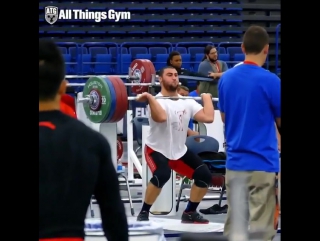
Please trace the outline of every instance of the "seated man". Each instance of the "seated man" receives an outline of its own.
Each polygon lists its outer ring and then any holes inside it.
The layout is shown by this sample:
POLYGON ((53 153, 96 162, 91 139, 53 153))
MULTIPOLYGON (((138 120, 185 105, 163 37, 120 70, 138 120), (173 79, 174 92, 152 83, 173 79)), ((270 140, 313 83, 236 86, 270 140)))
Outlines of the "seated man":
MULTIPOLYGON (((196 211, 199 204, 205 195, 211 182, 211 173, 206 165, 202 162, 201 158, 188 149, 185 144, 187 136, 188 124, 190 117, 204 123, 212 123, 214 119, 214 111, 212 102, 212 98, 210 94, 202 94, 203 106, 193 100, 188 99, 184 100, 161 99, 157 99, 149 93, 143 93, 138 97, 137 101, 145 102, 148 101, 148 107, 150 130, 146 142, 144 151, 147 163, 152 172, 153 176, 148 184, 143 205, 136 221, 148 221, 150 209, 160 193, 162 188, 170 178, 172 169, 177 173, 190 179, 195 179, 191 189, 189 202, 186 209, 183 213, 181 218, 183 223, 199 223, 206 224, 210 222, 205 219, 196 211)), ((164 67, 159 74, 159 80, 161 84, 161 91, 156 97, 166 96, 175 97, 181 97, 176 91, 179 85, 178 72, 172 67, 164 67)))

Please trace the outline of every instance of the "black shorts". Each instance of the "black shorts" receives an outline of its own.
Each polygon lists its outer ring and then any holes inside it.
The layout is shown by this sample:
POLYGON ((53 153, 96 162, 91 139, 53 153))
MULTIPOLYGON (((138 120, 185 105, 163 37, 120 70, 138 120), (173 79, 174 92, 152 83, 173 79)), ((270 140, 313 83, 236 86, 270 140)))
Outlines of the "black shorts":
POLYGON ((146 145, 145 148, 144 152, 146 161, 152 173, 159 168, 164 167, 162 166, 167 165, 173 170, 179 174, 183 176, 185 176, 190 179, 193 179, 193 174, 196 169, 200 166, 203 165, 201 158, 189 150, 178 160, 171 160, 167 158, 162 154, 154 150, 146 145))

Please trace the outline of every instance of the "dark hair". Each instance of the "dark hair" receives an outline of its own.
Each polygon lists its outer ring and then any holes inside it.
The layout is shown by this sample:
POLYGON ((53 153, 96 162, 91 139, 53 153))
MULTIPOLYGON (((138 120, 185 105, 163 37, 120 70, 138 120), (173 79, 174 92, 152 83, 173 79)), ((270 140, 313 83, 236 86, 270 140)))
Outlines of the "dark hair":
POLYGON ((269 44, 269 36, 267 32, 263 27, 257 26, 250 26, 246 31, 243 37, 243 45, 245 52, 245 54, 257 54, 261 53, 264 47, 268 44, 269 44))
POLYGON ((202 60, 201 61, 201 62, 205 60, 207 57, 206 55, 210 55, 209 54, 211 50, 212 49, 216 47, 212 45, 207 45, 204 49, 204 56, 202 60))
POLYGON ((39 101, 45 101, 54 99, 59 89, 61 83, 65 77, 65 64, 64 59, 61 52, 55 43, 51 40, 47 40, 39 39, 39 101))
POLYGON ((167 66, 171 66, 170 59, 171 61, 173 57, 176 56, 180 56, 181 54, 177 51, 172 51, 169 55, 167 59, 167 66))
POLYGON ((177 87, 180 89, 182 89, 189 92, 189 88, 185 86, 181 85, 177 87))
POLYGON ((197 88, 200 84, 200 81, 197 81, 196 84, 197 88))
POLYGON ((168 66, 164 67, 160 70, 158 75, 161 77, 163 77, 164 71, 164 70, 169 69, 175 69, 175 68, 171 66, 168 66))

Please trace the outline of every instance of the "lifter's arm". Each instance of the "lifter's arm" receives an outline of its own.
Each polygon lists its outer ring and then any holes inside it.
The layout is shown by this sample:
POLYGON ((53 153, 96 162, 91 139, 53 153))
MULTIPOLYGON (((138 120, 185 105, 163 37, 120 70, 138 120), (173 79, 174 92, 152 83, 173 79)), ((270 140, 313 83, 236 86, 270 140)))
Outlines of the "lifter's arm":
MULTIPOLYGON (((201 110, 196 112, 195 116, 194 114, 194 119, 199 122, 206 123, 212 123, 214 120, 214 108, 212 100, 212 96, 209 94, 202 94, 201 97, 202 95, 203 108, 201 108, 201 110)), ((200 105, 196 102, 193 103, 200 105)))
POLYGON ((150 114, 152 118, 155 122, 160 122, 158 123, 166 122, 167 118, 167 115, 165 110, 164 109, 156 99, 152 95, 148 93, 147 98, 149 106, 150 112, 150 114))
POLYGON ((99 175, 96 186, 94 194, 99 205, 100 209, 103 230, 107 239, 111 241, 128 241, 128 230, 127 217, 126 217, 124 205, 121 199, 120 194, 118 178, 112 160, 110 146, 106 139, 101 135, 97 144, 100 148, 100 160, 99 175))

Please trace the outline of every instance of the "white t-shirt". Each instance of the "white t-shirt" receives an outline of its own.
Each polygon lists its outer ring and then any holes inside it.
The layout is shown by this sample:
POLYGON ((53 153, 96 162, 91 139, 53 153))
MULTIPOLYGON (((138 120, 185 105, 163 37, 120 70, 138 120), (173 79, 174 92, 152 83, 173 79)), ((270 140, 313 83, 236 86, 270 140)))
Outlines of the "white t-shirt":
MULTIPOLYGON (((166 157, 171 160, 177 160, 183 156, 186 152, 187 148, 185 144, 187 136, 188 125, 191 118, 193 119, 195 114, 203 108, 199 103, 194 100, 190 99, 181 99, 177 100, 163 99, 157 99, 158 102, 166 112, 167 116, 167 121, 162 123, 154 122, 151 116, 150 105, 147 106, 149 115, 149 119, 150 131, 145 143, 148 146, 154 150, 162 154, 166 157)), ((162 96, 162 94, 160 93, 155 96, 162 96)))

